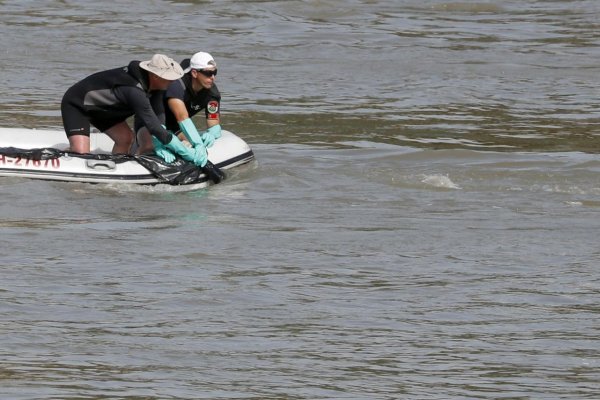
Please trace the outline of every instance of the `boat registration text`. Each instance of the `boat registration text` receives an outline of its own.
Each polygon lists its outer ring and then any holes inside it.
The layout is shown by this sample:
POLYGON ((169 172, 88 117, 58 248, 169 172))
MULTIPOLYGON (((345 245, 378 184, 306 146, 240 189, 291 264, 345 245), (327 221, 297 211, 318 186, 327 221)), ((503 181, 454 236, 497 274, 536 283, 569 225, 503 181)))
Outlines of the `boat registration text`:
POLYGON ((0 155, 0 165, 10 165, 18 167, 24 167, 47 168, 56 169, 60 168, 60 159, 58 158, 42 160, 36 160, 19 156, 15 157, 11 157, 3 155, 0 155))

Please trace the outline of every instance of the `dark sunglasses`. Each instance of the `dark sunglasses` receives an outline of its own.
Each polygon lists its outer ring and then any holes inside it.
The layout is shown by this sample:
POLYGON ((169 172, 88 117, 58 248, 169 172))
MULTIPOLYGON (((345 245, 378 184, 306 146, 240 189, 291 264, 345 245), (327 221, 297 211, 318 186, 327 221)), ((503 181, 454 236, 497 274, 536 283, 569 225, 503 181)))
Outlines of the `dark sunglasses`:
POLYGON ((207 77, 217 76, 217 69, 213 69, 215 70, 195 70, 198 72, 207 77))

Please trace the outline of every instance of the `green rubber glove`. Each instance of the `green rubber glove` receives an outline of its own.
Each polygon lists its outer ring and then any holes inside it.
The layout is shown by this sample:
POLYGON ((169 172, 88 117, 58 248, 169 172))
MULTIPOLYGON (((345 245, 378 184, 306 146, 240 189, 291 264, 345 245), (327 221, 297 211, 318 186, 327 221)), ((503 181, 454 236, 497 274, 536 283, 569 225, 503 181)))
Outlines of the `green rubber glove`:
POLYGON ((207 164, 208 160, 208 156, 206 147, 202 144, 194 147, 194 159, 199 161, 198 162, 194 161, 195 164, 200 167, 204 167, 207 164))
POLYGON ((166 163, 170 163, 174 162, 176 158, 174 154, 169 151, 162 143, 156 137, 152 136, 152 142, 154 146, 154 151, 156 155, 163 159, 166 163))
POLYGON ((212 146, 214 144, 215 140, 221 137, 221 128, 220 123, 209 128, 201 134, 201 137, 204 144, 207 148, 212 146))
POLYGON ((175 135, 172 135, 171 141, 165 145, 167 149, 178 155, 185 160, 191 162, 200 167, 204 167, 208 160, 207 153, 206 149, 203 144, 198 145, 193 148, 189 148, 184 145, 175 135))
POLYGON ((178 123, 181 130, 193 146, 196 146, 203 143, 203 142, 195 126, 190 118, 188 118, 178 123))

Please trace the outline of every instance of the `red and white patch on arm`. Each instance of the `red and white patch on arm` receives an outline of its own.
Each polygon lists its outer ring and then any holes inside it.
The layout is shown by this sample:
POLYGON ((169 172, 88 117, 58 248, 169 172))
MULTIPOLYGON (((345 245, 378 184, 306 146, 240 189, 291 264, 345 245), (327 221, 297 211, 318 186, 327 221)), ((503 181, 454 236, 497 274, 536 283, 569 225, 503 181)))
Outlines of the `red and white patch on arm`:
POLYGON ((213 100, 208 103, 206 109, 208 114, 207 119, 214 120, 219 118, 219 102, 213 100))

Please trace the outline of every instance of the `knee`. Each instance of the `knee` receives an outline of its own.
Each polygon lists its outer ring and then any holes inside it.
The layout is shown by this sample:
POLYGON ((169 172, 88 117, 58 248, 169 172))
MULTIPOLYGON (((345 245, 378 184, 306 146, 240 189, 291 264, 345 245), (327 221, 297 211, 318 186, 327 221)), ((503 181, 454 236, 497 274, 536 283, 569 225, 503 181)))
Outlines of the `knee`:
POLYGON ((122 143, 127 145, 130 146, 134 143, 134 138, 132 135, 122 136, 122 143))

